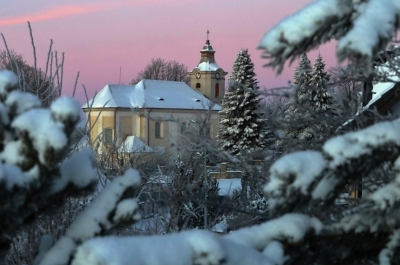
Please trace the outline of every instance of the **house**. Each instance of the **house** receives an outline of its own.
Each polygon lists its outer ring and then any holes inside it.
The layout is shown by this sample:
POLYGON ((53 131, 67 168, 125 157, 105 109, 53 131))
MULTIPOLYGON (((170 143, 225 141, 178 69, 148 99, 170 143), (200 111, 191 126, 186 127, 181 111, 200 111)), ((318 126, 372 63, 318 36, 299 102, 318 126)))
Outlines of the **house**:
POLYGON ((82 107, 86 115, 91 132, 90 136, 94 146, 100 146, 100 151, 109 145, 123 146, 135 146, 134 140, 143 142, 143 150, 153 150, 157 152, 171 152, 177 154, 185 131, 189 126, 194 126, 207 116, 209 120, 204 134, 197 136, 214 141, 218 132, 219 116, 218 111, 222 108, 218 104, 223 97, 225 90, 225 77, 227 73, 218 66, 214 57, 215 53, 207 37, 206 43, 201 51, 201 58, 199 63, 190 73, 190 86, 182 82, 151 80, 143 80, 135 85, 107 84, 98 94, 82 107))
MULTIPOLYGON (((376 75, 381 78, 375 80, 371 77, 364 82, 363 97, 363 105, 361 109, 353 119, 347 122, 343 127, 348 127, 352 129, 364 128, 376 122, 376 113, 370 111, 377 111, 381 116, 393 115, 390 117, 400 117, 400 77, 399 72, 395 70, 398 59, 399 61, 400 48, 395 48, 394 50, 388 51, 380 55, 380 60, 375 62, 376 75)), ((350 198, 358 199, 369 192, 362 187, 362 181, 355 181, 349 188, 350 198)))

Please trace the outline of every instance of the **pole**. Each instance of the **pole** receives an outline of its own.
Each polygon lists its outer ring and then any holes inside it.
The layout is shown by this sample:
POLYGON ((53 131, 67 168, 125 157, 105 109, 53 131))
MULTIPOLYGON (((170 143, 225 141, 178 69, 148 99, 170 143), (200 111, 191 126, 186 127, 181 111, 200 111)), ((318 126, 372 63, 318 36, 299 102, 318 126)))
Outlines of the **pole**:
POLYGON ((208 217, 207 200, 208 184, 207 175, 207 171, 206 160, 207 162, 206 148, 204 148, 204 168, 205 186, 205 196, 204 213, 204 229, 207 229, 208 221, 208 217))

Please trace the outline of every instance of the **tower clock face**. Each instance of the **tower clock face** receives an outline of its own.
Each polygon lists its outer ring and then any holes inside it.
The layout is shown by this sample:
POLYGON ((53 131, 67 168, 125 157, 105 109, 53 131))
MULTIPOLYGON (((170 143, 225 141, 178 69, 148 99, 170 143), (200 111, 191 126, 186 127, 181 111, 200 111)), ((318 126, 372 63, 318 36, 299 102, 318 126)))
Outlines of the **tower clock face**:
POLYGON ((201 75, 201 73, 199 72, 197 73, 196 74, 196 78, 199 79, 200 79, 201 75))
POLYGON ((218 73, 216 73, 215 76, 218 80, 220 78, 220 74, 218 73))

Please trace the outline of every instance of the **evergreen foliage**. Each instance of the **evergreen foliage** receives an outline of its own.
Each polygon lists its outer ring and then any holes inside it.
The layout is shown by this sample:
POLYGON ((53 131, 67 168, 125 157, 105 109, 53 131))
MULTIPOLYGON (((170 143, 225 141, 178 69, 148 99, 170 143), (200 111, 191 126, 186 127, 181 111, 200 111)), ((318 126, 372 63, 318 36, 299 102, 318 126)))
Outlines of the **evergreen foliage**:
MULTIPOLYGON (((302 54, 300 61, 299 66, 295 71, 294 80, 294 85, 292 95, 292 101, 287 111, 285 112, 284 123, 286 134, 286 139, 277 141, 278 146, 287 145, 290 139, 297 139, 301 141, 313 139, 318 140, 312 144, 316 145, 318 141, 323 140, 332 135, 331 130, 332 126, 328 123, 335 116, 335 103, 333 98, 329 91, 328 83, 330 76, 325 70, 325 66, 321 56, 318 56, 312 69, 306 54, 302 54)), ((301 149, 308 146, 302 143, 294 149, 301 149)))
POLYGON ((271 132, 267 129, 266 120, 262 119, 258 110, 261 99, 257 91, 259 89, 254 71, 254 65, 251 60, 247 49, 239 51, 235 61, 230 79, 231 82, 227 92, 225 94, 222 103, 222 109, 220 112, 220 130, 218 135, 220 142, 220 147, 222 151, 227 151, 233 155, 238 155, 257 150, 266 146, 266 141, 265 137, 270 136, 271 132))
POLYGON ((91 150, 85 149, 63 161, 69 146, 69 139, 80 116, 79 103, 67 97, 62 97, 53 102, 49 109, 43 108, 39 99, 33 94, 21 92, 19 89, 17 76, 9 70, 0 71, 0 137, 1 141, 0 150, 1 161, 0 166, 0 200, 2 204, 0 208, 0 264, 9 247, 10 239, 15 236, 35 221, 40 216, 44 217, 57 212, 58 208, 64 204, 64 198, 71 196, 79 196, 93 190, 93 186, 96 182, 96 172, 93 167, 94 163, 94 155, 91 150), (83 165, 81 173, 77 164, 78 160, 83 165))

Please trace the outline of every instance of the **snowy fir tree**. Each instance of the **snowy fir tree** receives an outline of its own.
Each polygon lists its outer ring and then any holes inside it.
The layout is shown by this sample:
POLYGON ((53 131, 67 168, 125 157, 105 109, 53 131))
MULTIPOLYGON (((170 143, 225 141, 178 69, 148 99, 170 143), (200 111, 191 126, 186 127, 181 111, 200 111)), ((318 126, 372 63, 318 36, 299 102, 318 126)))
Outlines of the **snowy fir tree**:
POLYGON ((329 116, 334 115, 334 107, 335 103, 333 98, 328 89, 329 89, 328 83, 330 79, 330 75, 325 71, 325 64, 322 59, 321 55, 318 55, 313 68, 312 76, 310 80, 311 91, 310 101, 310 105, 314 112, 321 113, 325 114, 329 116))
POLYGON ((302 112, 298 108, 307 103, 309 99, 308 88, 309 90, 310 81, 312 77, 312 69, 310 61, 305 53, 300 57, 299 66, 295 70, 294 79, 293 84, 294 84, 292 93, 291 98, 292 103, 288 109, 285 113, 285 119, 287 124, 292 124, 302 117, 302 112))
POLYGON ((221 150, 227 151, 233 155, 238 155, 257 150, 265 146, 266 139, 264 138, 271 133, 266 126, 266 121, 262 119, 258 110, 261 99, 258 93, 258 86, 254 71, 254 65, 251 60, 247 49, 242 49, 239 52, 235 61, 230 79, 230 86, 224 96, 222 103, 222 109, 220 112, 220 127, 218 136, 221 150))
MULTIPOLYGON (((303 54, 300 60, 299 67, 295 70, 293 91, 292 92, 292 100, 290 106, 285 113, 284 122, 284 130, 286 134, 285 139, 281 139, 276 142, 278 147, 283 148, 285 144, 287 150, 310 148, 310 141, 306 144, 302 141, 314 139, 313 148, 318 147, 318 140, 322 145, 321 141, 332 135, 332 124, 336 124, 334 113, 334 100, 328 90, 329 74, 324 70, 325 65, 321 56, 318 56, 312 69, 306 54, 303 54), (290 139, 298 139, 299 146, 290 142, 290 139)), ((343 120, 339 120, 339 126, 343 120)))

